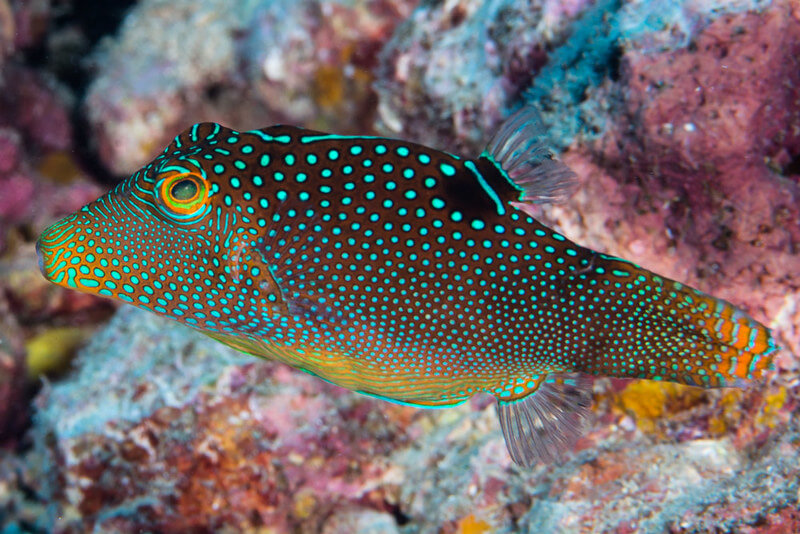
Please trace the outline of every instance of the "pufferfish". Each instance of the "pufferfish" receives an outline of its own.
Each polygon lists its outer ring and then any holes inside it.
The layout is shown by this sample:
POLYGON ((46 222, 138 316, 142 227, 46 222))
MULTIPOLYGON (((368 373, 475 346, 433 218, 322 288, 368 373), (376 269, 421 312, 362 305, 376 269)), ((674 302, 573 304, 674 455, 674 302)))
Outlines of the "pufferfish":
POLYGON ((524 466, 555 459, 580 434, 589 409, 591 386, 588 375, 662 380, 704 387, 738 386, 763 376, 777 348, 768 329, 729 303, 620 259, 576 244, 533 218, 532 205, 562 199, 576 186, 576 175, 549 150, 537 113, 528 106, 508 118, 477 158, 464 158, 407 141, 379 137, 335 135, 283 125, 241 132, 213 123, 199 123, 179 134, 159 156, 100 198, 45 230, 37 244, 41 271, 48 280, 65 287, 116 299, 176 320, 246 353, 279 361, 359 393, 416 407, 454 407, 480 392, 496 396, 500 424, 511 459, 524 466))

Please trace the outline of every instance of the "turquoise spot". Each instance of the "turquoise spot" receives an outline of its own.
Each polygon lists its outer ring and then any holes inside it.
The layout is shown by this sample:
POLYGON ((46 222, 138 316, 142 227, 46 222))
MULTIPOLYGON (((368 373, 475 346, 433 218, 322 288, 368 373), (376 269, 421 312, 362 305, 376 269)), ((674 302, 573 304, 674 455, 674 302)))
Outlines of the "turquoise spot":
POLYGON ((440 171, 447 176, 454 176, 456 172, 455 168, 451 165, 446 163, 442 163, 440 166, 440 171))
POLYGON ((225 172, 225 167, 221 164, 216 164, 213 169, 216 174, 221 174, 225 172))
POLYGON ((427 188, 434 188, 436 185, 436 180, 432 177, 426 177, 424 181, 424 186, 427 188))
POLYGON ((314 154, 306 154, 306 162, 312 165, 317 163, 318 159, 316 155, 314 154))
POLYGON ((357 155, 361 153, 363 150, 362 146, 358 145, 353 145, 350 149, 350 153, 353 155, 357 155))
POLYGON ((234 161, 234 165, 238 170, 242 170, 246 169, 247 166, 246 165, 243 161, 239 160, 234 161))
POLYGON ((387 148, 386 146, 382 144, 379 144, 375 146, 375 152, 378 154, 384 154, 387 152, 387 148))
POLYGON ((290 166, 294 165, 296 159, 294 155, 292 154, 287 154, 284 158, 285 163, 290 166))
POLYGON ((443 209, 445 206, 445 201, 439 197, 435 197, 431 200, 431 204, 434 209, 443 209))
POLYGON ((401 146, 396 149, 397 154, 402 157, 407 157, 410 153, 408 148, 406 147, 401 146))
POLYGON ((328 158, 333 161, 333 160, 337 160, 339 156, 339 152, 337 150, 333 149, 331 149, 328 153, 328 158))
POLYGON ((430 163, 431 159, 427 154, 418 154, 418 159, 421 163, 426 165, 430 163))
POLYGON ((413 178, 415 173, 414 174, 414 170, 409 168, 407 168, 403 170, 403 176, 407 179, 413 178))
POLYGON ((454 210, 450 215, 451 220, 458 222, 462 220, 463 219, 463 215, 460 211, 456 210, 454 210))
POLYGON ((481 230, 485 228, 485 224, 482 220, 476 219, 471 222, 471 224, 472 228, 476 230, 481 230))
POLYGON ((265 167, 269 165, 270 161, 270 156, 267 154, 263 154, 260 159, 260 165, 265 167))
POLYGON ((244 154, 249 154, 253 152, 253 150, 254 150, 252 145, 244 145, 243 147, 242 145, 241 152, 244 154))

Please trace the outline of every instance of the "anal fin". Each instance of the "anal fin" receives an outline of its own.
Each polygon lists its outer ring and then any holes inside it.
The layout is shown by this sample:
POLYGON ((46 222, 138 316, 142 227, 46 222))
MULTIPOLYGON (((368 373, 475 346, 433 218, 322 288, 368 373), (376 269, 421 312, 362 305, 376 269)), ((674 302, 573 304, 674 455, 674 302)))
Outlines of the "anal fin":
POLYGON ((497 401, 497 411, 508 451, 513 461, 521 466, 530 467, 539 462, 552 462, 560 459, 563 451, 571 447, 582 433, 590 413, 591 397, 591 380, 588 376, 580 374, 552 374, 547 377, 534 392, 525 397, 512 401, 497 401))

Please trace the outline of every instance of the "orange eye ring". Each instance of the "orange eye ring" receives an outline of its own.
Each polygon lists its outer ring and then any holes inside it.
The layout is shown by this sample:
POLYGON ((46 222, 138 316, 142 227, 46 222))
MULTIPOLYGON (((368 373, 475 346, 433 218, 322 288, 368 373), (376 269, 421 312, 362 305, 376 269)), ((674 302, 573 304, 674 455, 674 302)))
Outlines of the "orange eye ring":
POLYGON ((208 203, 209 189, 206 181, 198 173, 188 172, 169 171, 160 175, 157 184, 158 199, 162 207, 170 215, 178 219, 191 219, 203 213, 208 203))

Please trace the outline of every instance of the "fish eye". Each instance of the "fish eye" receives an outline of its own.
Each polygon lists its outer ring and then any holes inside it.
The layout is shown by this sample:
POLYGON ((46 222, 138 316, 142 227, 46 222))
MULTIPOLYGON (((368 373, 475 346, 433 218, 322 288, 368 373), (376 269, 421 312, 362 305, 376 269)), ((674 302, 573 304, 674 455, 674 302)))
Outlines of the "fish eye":
POLYGON ((199 187, 195 181, 190 179, 183 179, 174 183, 173 184, 170 189, 170 195, 176 202, 186 202, 192 200, 199 192, 199 187))
POLYGON ((183 172, 169 171, 161 173, 157 178, 156 196, 163 211, 175 219, 184 220, 191 220, 204 214, 208 203, 208 186, 203 177, 193 172, 183 172))

